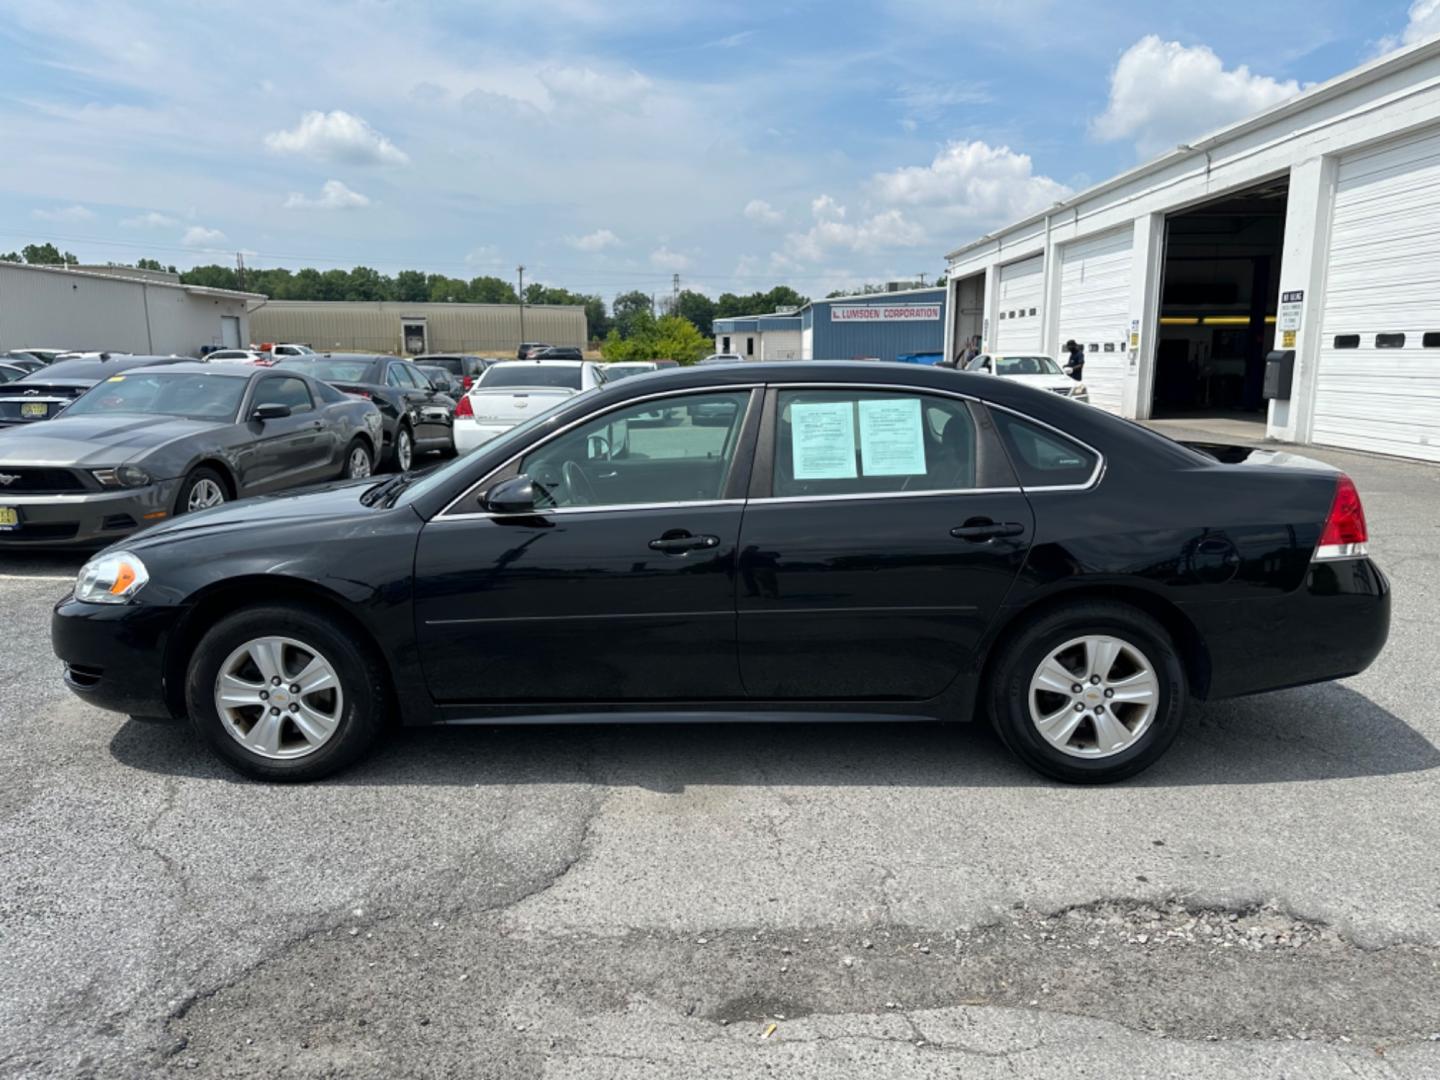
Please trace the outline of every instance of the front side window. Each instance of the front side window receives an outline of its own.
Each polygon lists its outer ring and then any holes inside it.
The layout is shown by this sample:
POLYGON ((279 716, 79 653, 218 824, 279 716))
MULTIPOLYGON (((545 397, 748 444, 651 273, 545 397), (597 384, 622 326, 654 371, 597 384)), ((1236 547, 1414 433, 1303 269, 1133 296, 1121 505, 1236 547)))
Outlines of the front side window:
POLYGON ((976 486, 976 434, 970 411, 963 401, 939 396, 878 391, 797 389, 778 392, 772 491, 775 497, 793 497, 961 490, 976 486))
POLYGON ((1083 486, 1089 482, 1099 462, 1095 453, 1050 428, 1023 419, 1004 410, 992 408, 991 413, 1022 486, 1028 488, 1066 486, 1083 486))
POLYGON ((987 355, 982 354, 971 359, 966 366, 965 370, 972 371, 990 371, 992 366, 991 358, 987 355))
POLYGON ((578 426, 522 457, 518 469, 535 483, 538 505, 543 508, 626 505, 666 502, 714 501, 721 498, 744 418, 749 391, 677 396, 618 409, 578 426))
POLYGON ((260 380, 255 393, 254 406, 266 404, 284 404, 291 408, 292 413, 299 413, 309 411, 314 407, 307 385, 301 379, 290 377, 267 377, 260 380))

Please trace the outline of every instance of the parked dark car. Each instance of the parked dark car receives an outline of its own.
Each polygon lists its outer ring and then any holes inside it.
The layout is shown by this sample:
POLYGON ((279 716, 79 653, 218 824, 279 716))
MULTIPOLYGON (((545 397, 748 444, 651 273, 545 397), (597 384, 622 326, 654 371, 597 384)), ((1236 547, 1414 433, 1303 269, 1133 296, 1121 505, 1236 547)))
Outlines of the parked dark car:
POLYGON ((257 778, 317 778, 358 760, 396 712, 405 724, 810 718, 989 719, 1009 748, 1038 770, 1067 781, 1099 782, 1133 775, 1157 759, 1178 734, 1189 698, 1223 698, 1351 675, 1369 666, 1388 637, 1389 582, 1367 555, 1364 513, 1350 479, 1320 464, 1242 448, 1202 453, 1070 399, 991 378, 912 365, 805 363, 715 365, 618 381, 569 398, 440 469, 287 497, 168 522, 90 562, 53 615, 52 640, 73 691, 100 707, 149 716, 183 716, 231 764, 257 778), (725 426, 632 429, 632 415, 688 404, 717 404, 731 415, 725 426))
POLYGON ((70 404, 63 414, 44 424, 0 431, 0 546, 70 545, 101 546, 155 522, 255 494, 285 490, 322 481, 370 475, 380 437, 380 418, 375 408, 298 373, 197 362, 130 369, 110 377, 70 404))
POLYGON ((171 357, 100 354, 97 358, 61 359, 20 379, 0 385, 0 427, 48 420, 99 382, 138 367, 192 362, 190 357, 171 357))
POLYGON ((537 352, 551 347, 547 343, 539 342, 524 342, 517 347, 516 359, 525 359, 532 358, 537 352))
POLYGON ((13 351, 0 356, 0 362, 11 366, 20 368, 27 372, 32 372, 46 367, 48 362, 29 353, 13 351))
POLYGON ((416 454, 433 451, 454 454, 453 423, 455 400, 435 389, 410 361, 391 355, 327 353, 307 356, 280 358, 279 367, 304 372, 345 392, 373 401, 380 411, 384 430, 382 462, 401 471, 411 469, 416 454))
POLYGON ((580 361, 584 359, 583 351, 579 347, 548 346, 544 348, 530 353, 529 359, 551 359, 574 360, 580 361))
POLYGON ((453 374, 444 367, 428 365, 416 362, 415 366, 417 370, 425 376, 433 388, 455 400, 464 394, 464 387, 459 377, 453 374))
POLYGON ((31 373, 29 369, 24 368, 13 365, 0 359, 0 384, 10 382, 22 378, 31 373))
POLYGON ((460 380, 462 392, 469 389, 473 383, 494 360, 466 354, 425 354, 414 358, 417 364, 442 367, 460 380))

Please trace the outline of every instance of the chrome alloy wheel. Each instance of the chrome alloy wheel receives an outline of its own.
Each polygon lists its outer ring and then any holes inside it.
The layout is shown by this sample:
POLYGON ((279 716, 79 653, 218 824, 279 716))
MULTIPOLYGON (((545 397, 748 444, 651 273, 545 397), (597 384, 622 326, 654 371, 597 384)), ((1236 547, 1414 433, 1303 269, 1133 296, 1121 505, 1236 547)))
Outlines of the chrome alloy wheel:
POLYGON ((227 732, 249 751, 269 759, 292 759, 307 756, 325 744, 336 731, 344 709, 344 694, 334 666, 313 648, 292 638, 265 637, 248 641, 231 653, 219 669, 214 694, 216 709, 227 732))
POLYGON ((402 426, 396 433, 396 462, 401 471, 410 471, 413 457, 413 438, 408 429, 402 426))
POLYGON ((193 512, 221 505, 225 502, 225 492, 218 482, 208 477, 201 477, 191 489, 187 501, 186 508, 187 512, 193 512))
POLYGON ((368 478, 373 471, 368 451, 362 446, 356 446, 351 450, 347 464, 347 476, 352 479, 368 478))
POLYGON ((1150 727, 1159 707, 1160 684, 1154 665, 1137 647, 1118 637, 1097 635, 1074 638, 1051 652, 1038 667, 1029 685, 1028 702, 1030 717, 1038 732, 1058 751, 1076 758, 1103 758, 1118 754, 1134 745, 1150 727))

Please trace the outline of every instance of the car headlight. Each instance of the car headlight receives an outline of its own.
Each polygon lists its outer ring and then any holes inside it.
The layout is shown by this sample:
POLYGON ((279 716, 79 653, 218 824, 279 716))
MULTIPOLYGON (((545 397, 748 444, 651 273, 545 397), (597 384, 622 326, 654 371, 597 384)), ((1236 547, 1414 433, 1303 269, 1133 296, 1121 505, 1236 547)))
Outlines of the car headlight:
POLYGON ((140 559, 130 552, 121 551, 101 555, 85 564, 79 574, 74 592, 75 600, 91 603, 116 604, 128 602, 149 580, 148 572, 140 559))
POLYGON ((1075 397, 1087 395, 1087 389, 1084 384, 1078 384, 1069 390, 1069 396, 1075 397))
POLYGON ((99 483, 107 487, 129 487, 133 488, 147 486, 153 482, 149 474, 143 469, 133 465, 124 465, 113 468, 92 470, 92 474, 99 483))

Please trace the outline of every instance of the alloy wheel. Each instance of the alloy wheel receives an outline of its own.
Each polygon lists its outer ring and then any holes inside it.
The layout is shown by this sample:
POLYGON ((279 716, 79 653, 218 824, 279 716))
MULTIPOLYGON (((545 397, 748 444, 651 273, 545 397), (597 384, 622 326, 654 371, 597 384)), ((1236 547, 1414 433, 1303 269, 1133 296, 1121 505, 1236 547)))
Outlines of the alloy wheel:
POLYGON ((413 455, 413 440, 408 430, 402 427, 397 433, 396 440, 396 460, 401 471, 408 471, 411 466, 413 455))
POLYGON ((187 512, 193 512, 221 505, 225 502, 225 494, 223 488, 214 480, 208 477, 201 477, 190 490, 186 506, 187 512))
POLYGON ((1117 755, 1134 745, 1148 731, 1160 704, 1160 681, 1153 664, 1136 645, 1112 635, 1091 635, 1070 640, 1050 652, 1036 669, 1030 683, 1027 701, 1032 724, 1053 748, 1072 757, 1101 758, 1117 755))
POLYGON ((368 478, 373 471, 368 451, 363 446, 355 446, 350 453, 347 465, 347 476, 352 479, 368 478))
POLYGON ((292 759, 307 756, 322 747, 335 734, 344 709, 344 693, 335 667, 313 647, 289 637, 263 637, 250 640, 233 651, 221 666, 214 690, 215 705, 226 732, 250 752, 269 759, 292 759))

